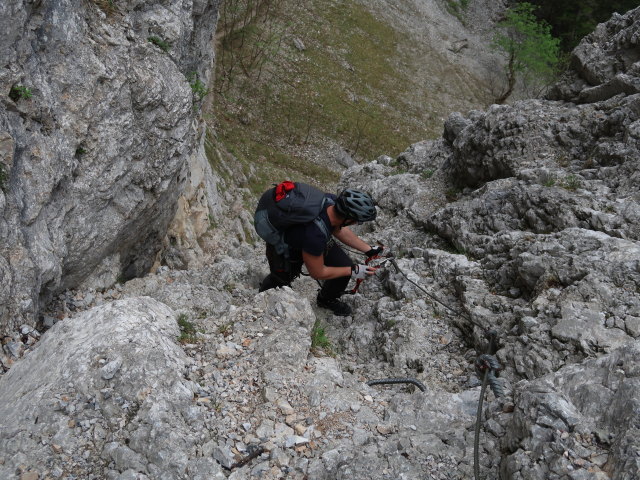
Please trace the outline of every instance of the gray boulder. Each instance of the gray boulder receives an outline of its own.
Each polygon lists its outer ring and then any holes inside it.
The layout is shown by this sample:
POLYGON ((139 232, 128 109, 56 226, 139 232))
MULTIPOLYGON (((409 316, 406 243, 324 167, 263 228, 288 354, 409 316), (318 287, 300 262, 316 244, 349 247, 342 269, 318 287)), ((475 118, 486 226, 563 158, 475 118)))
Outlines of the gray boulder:
POLYGON ((0 414, 4 420, 0 433, 0 477, 13 478, 17 470, 36 472, 43 478, 60 473, 78 478, 126 478, 133 473, 154 478, 224 478, 217 463, 203 456, 199 446, 207 442, 210 435, 202 426, 206 410, 193 401, 199 386, 183 377, 191 362, 177 343, 179 331, 175 313, 164 305, 147 297, 135 297, 94 308, 52 327, 34 350, 0 379, 0 414))
POLYGON ((585 37, 570 55, 571 69, 564 79, 550 91, 549 98, 580 103, 601 101, 620 94, 630 95, 640 93, 640 83, 638 79, 640 67, 637 54, 640 28, 640 11, 636 9, 623 15, 617 13, 608 21, 597 26, 595 31, 585 37))
POLYGON ((640 358, 640 346, 633 344, 617 350, 608 355, 577 365, 569 365, 552 374, 518 385, 518 391, 515 397, 515 411, 507 427, 507 433, 501 442, 508 453, 503 459, 501 470, 505 478, 552 479, 569 478, 585 478, 571 475, 575 464, 592 472, 592 478, 601 479, 631 480, 640 477, 640 460, 634 447, 637 443, 638 429, 637 425, 639 402, 638 362, 640 358))

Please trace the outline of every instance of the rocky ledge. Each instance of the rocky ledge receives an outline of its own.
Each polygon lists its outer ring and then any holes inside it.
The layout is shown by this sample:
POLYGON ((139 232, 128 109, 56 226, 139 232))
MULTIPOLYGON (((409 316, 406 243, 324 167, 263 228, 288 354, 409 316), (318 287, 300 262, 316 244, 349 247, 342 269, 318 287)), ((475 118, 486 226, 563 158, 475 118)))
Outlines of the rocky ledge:
POLYGON ((580 94, 623 75, 637 79, 640 8, 601 25, 574 53, 573 65, 586 65, 580 58, 601 58, 600 77, 577 67, 554 91, 556 97, 450 116, 441 140, 418 143, 395 159, 387 157, 350 168, 341 182, 370 191, 380 204, 376 225, 363 225, 359 233, 370 242, 381 241, 394 253, 398 270, 390 264, 347 300, 355 309, 353 317, 333 317, 313 307, 316 285, 304 277, 290 289, 255 293, 265 269, 261 249, 242 244, 204 269, 179 271, 167 270, 130 281, 110 291, 82 290, 65 293, 49 304, 52 327, 37 341, 30 330, 14 338, 3 356, 15 362, 0 379, 0 412, 5 420, 0 431, 0 472, 4 478, 169 478, 356 479, 473 478, 476 414, 481 385, 474 371, 474 360, 489 349, 487 333, 496 331, 502 397, 489 392, 480 419, 479 478, 525 480, 637 479, 640 475, 640 443, 638 439, 640 278, 638 180, 640 149, 640 93, 623 89, 593 96, 580 94), (367 381, 388 377, 413 378, 426 386, 425 392, 410 384, 367 386, 367 381), (29 350, 20 360, 9 358, 23 349, 29 350))

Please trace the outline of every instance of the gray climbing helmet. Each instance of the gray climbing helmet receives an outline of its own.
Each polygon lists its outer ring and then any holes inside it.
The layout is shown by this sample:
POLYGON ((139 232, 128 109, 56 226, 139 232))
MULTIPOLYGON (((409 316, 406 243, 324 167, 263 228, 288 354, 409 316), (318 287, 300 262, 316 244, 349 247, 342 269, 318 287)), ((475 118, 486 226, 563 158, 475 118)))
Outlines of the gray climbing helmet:
POLYGON ((346 189, 338 195, 335 205, 337 212, 343 217, 349 220, 354 220, 358 222, 365 222, 375 220, 377 212, 373 200, 368 194, 358 190, 352 189, 346 189))

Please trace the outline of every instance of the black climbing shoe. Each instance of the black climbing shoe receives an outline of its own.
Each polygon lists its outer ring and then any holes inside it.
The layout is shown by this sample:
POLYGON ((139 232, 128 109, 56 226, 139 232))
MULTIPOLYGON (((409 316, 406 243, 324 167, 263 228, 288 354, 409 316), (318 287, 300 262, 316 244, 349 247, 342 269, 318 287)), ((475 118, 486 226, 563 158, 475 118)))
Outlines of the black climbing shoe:
POLYGON ((334 315, 339 316, 347 316, 351 315, 352 310, 350 306, 343 302, 337 299, 325 299, 318 295, 317 300, 317 304, 319 307, 328 309, 332 311, 334 315))

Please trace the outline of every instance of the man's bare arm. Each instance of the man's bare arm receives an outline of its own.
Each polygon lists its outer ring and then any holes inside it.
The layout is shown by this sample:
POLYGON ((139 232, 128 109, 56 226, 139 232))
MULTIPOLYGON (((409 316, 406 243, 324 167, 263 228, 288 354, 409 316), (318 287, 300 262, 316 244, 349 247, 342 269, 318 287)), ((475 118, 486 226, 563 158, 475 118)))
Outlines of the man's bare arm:
POLYGON ((371 248, 368 244, 361 239, 348 227, 342 227, 334 230, 333 235, 343 243, 364 253, 370 250, 371 248))
POLYGON ((324 265, 324 259, 323 255, 315 256, 303 251, 302 254, 303 260, 311 277, 320 280, 325 280, 347 276, 351 276, 351 266, 339 267, 332 267, 324 265))

